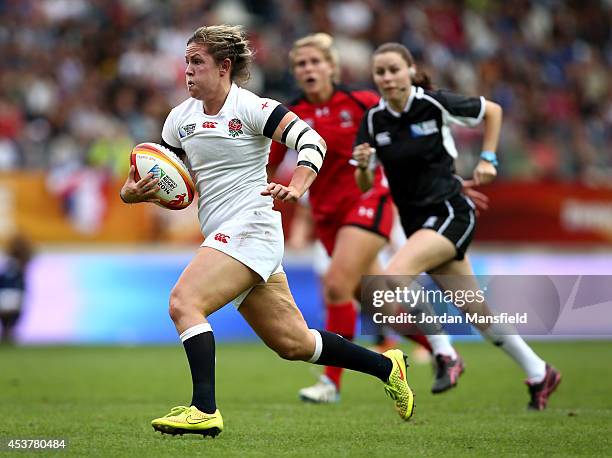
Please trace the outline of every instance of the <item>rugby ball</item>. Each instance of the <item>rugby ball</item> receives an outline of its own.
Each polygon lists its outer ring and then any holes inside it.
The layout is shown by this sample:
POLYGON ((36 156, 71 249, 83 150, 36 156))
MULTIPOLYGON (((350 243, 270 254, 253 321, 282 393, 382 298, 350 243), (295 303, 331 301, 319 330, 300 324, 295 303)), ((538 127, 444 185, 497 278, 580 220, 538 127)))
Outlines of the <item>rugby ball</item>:
POLYGON ((135 146, 131 153, 130 160, 135 169, 135 177, 137 181, 151 173, 159 180, 160 189, 156 195, 160 200, 157 204, 167 209, 178 210, 188 207, 194 199, 195 187, 188 169, 180 158, 166 147, 155 143, 142 143, 135 146))

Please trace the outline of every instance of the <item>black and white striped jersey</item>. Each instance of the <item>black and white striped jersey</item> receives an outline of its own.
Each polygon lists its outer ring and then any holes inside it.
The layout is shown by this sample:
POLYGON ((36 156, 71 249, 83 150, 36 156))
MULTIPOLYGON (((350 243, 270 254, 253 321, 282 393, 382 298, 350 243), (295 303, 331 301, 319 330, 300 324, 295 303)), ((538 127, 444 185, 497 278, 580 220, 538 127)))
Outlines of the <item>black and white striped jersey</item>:
POLYGON ((454 175, 454 160, 457 156, 457 150, 450 129, 451 125, 475 126, 483 119, 485 108, 485 99, 481 97, 469 97, 442 90, 426 90, 420 87, 412 86, 409 98, 403 111, 399 114, 393 110, 381 99, 379 104, 369 109, 363 117, 356 141, 356 145, 366 142, 376 149, 377 158, 383 166, 388 180, 393 199, 398 207, 407 206, 423 206, 442 202, 461 191, 461 184, 454 175))

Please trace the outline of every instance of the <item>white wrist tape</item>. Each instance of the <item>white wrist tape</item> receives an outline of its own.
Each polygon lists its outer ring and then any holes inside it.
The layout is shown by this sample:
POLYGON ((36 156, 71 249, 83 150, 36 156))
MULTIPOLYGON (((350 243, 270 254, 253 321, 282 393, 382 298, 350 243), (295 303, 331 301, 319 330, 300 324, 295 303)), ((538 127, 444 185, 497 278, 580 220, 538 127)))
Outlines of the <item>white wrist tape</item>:
POLYGON ((297 166, 307 166, 311 168, 318 173, 320 169, 323 164, 324 159, 326 150, 320 143, 313 143, 311 144, 304 144, 301 148, 298 153, 297 166))
POLYGON ((317 174, 323 163, 326 151, 321 136, 306 123, 302 120, 296 117, 286 127, 282 135, 281 141, 290 148, 295 149, 298 153, 298 160, 297 165, 311 167, 317 174))

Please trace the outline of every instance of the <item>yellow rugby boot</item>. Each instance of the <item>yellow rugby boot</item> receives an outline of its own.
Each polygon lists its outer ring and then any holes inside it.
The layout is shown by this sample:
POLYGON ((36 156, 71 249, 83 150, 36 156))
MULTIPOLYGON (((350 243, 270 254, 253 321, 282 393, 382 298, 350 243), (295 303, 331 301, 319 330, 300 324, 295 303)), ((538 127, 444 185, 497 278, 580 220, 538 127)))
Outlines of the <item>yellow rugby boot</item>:
POLYGON ((385 391, 395 402, 395 406, 398 413, 403 420, 408 421, 412 416, 414 412, 414 395, 407 382, 406 371, 408 365, 407 358, 401 350, 393 349, 383 353, 383 355, 391 359, 393 363, 393 367, 388 380, 385 385, 385 391))
POLYGON ((155 430, 164 433, 173 435, 192 434, 197 434, 214 437, 223 431, 223 419, 218 409, 212 414, 203 413, 194 406, 187 407, 185 406, 178 406, 171 409, 168 414, 160 418, 154 419, 151 424, 155 430))

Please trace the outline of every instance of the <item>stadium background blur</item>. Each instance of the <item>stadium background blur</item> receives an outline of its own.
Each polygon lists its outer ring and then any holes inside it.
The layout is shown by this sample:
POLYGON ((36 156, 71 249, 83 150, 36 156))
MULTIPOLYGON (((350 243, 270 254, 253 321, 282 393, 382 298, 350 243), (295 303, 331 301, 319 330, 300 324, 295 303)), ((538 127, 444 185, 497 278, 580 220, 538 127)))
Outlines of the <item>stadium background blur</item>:
MULTIPOLYGON (((470 255, 477 274, 571 274, 612 275, 612 50, 610 1, 364 0, 305 1, 301 0, 0 0, 0 245, 18 234, 30 240, 36 253, 27 267, 25 298, 13 345, 0 345, 0 451, 10 450, 9 439, 30 438, 65 439, 69 456, 192 456, 204 452, 211 456, 425 456, 460 455, 507 456, 609 455, 612 448, 610 391, 612 343, 609 295, 605 290, 597 305, 576 302, 565 322, 572 330, 586 320, 585 332, 543 341, 527 335, 536 350, 561 370, 564 380, 545 413, 531 415, 523 410, 527 399, 520 369, 480 342, 457 336, 455 343, 469 366, 457 389, 443 396, 430 396, 431 371, 412 363, 409 380, 418 394, 416 418, 408 424, 399 423, 376 381, 348 372, 340 405, 323 407, 300 404, 296 391, 314 380, 310 365, 283 362, 261 344, 232 307, 225 307, 210 318, 218 343, 217 388, 227 428, 220 438, 203 442, 199 437, 168 438, 152 434, 149 422, 173 402, 183 403, 190 391, 185 357, 167 312, 168 293, 200 242, 195 205, 176 213, 147 204, 127 206, 117 198, 133 144, 157 140, 168 109, 185 98, 183 53, 186 39, 198 25, 218 23, 245 24, 257 53, 248 88, 286 102, 296 95, 286 56, 293 40, 313 31, 327 31, 337 39, 344 82, 370 88, 370 53, 380 43, 394 39, 407 45, 438 86, 494 99, 504 107, 498 182, 483 189, 491 197, 490 209, 481 215, 470 255)), ((286 252, 284 264, 294 295, 310 327, 322 327, 323 309, 311 249, 286 252)), ((467 177, 480 151, 479 130, 455 129, 460 174, 467 177)), ((294 165, 290 157, 278 171, 284 181, 294 165)), ((294 208, 283 207, 283 220, 288 233, 294 208)), ((0 253, 0 276, 9 260, 0 253)), ((517 287, 518 302, 531 300, 517 287)))
MULTIPOLYGON (((401 41, 412 51, 419 65, 431 72, 435 85, 468 94, 481 94, 501 104, 504 110, 498 183, 483 189, 491 198, 491 209, 483 214, 475 238, 474 262, 477 273, 566 274, 612 274, 612 89, 611 2, 599 1, 398 1, 384 0, 290 1, 5 0, 0 0, 0 240, 19 232, 32 240, 38 254, 29 265, 24 313, 16 332, 19 343, 116 343, 177 342, 166 312, 168 291, 200 242, 195 207, 175 213, 151 205, 125 206, 118 200, 118 190, 127 172, 129 150, 140 141, 159 141, 162 123, 171 107, 185 99, 183 46, 193 30, 202 24, 237 23, 245 25, 257 54, 247 89, 287 102, 297 93, 287 63, 287 54, 293 40, 316 30, 332 33, 341 57, 343 82, 360 87, 371 87, 370 56, 377 45, 387 41, 401 41)), ((322 313, 311 251, 288 252, 285 263, 297 300, 310 324, 321 323, 322 313)), ((480 152, 480 132, 462 128, 453 130, 460 154, 457 164, 460 175, 468 176, 480 152)), ((232 309, 217 314, 215 327, 221 340, 254 338, 232 309)), ((281 180, 287 179, 293 165, 291 159, 279 172, 281 180)), ((284 206, 283 219, 288 231, 293 208, 284 206)))

